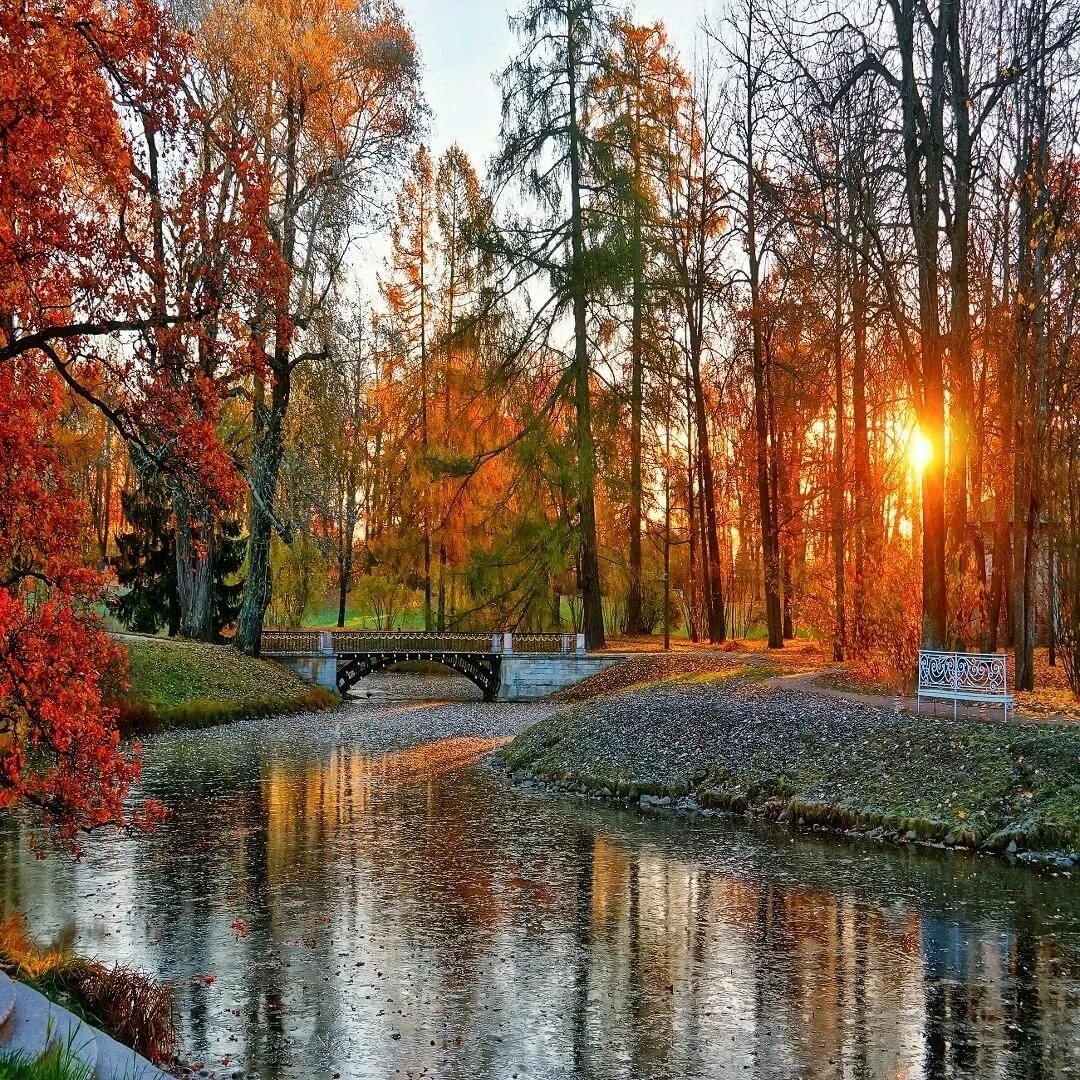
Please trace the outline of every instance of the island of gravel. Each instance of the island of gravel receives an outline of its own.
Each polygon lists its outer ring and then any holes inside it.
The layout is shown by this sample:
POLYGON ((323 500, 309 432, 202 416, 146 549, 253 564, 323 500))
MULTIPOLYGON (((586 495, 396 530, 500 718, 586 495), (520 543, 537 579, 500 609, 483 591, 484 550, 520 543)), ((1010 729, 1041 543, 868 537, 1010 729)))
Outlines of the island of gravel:
POLYGON ((561 694, 562 707, 526 729, 498 755, 515 782, 633 805, 654 812, 746 815, 797 828, 992 853, 1069 872, 1080 860, 1080 727, 923 717, 767 683, 777 672, 765 659, 714 652, 688 655, 639 655, 561 694))

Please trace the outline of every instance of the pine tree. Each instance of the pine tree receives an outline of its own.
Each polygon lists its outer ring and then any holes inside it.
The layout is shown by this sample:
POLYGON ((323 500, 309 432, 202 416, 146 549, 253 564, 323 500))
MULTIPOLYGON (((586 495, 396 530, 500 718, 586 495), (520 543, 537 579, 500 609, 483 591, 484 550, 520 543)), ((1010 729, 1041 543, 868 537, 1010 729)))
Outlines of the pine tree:
MULTIPOLYGON (((135 632, 155 634, 164 628, 171 637, 180 633, 181 619, 177 573, 175 526, 168 498, 160 481, 145 478, 139 486, 120 494, 124 515, 131 528, 116 537, 119 554, 116 561, 118 581, 127 591, 111 602, 113 613, 125 627, 135 632)), ((242 572, 246 543, 239 521, 221 517, 216 524, 214 540, 208 553, 211 564, 211 607, 213 636, 217 640, 222 640, 224 630, 235 623, 239 611, 243 588, 242 572)))
POLYGON ((177 636, 180 625, 180 616, 174 534, 170 529, 168 501, 160 485, 148 480, 120 494, 125 519, 131 529, 116 536, 118 551, 116 568, 119 585, 127 590, 112 602, 113 613, 127 629, 137 632, 155 634, 164 626, 170 636, 177 636))

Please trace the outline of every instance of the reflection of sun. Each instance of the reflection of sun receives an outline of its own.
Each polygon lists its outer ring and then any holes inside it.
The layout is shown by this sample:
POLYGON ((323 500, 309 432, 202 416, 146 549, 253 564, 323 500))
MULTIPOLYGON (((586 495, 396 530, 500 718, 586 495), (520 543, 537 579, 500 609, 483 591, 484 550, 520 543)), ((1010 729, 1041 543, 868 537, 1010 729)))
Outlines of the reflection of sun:
POLYGON ((912 468, 916 475, 921 475, 933 458, 933 446, 930 440, 919 427, 915 425, 910 439, 908 449, 909 458, 912 468))

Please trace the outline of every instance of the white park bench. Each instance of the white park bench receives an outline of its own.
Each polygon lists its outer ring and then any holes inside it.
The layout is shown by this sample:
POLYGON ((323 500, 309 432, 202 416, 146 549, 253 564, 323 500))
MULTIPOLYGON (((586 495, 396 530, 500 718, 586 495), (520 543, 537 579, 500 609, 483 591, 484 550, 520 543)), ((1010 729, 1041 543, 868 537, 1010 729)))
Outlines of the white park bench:
POLYGON ((1007 692, 1007 656, 1001 653, 981 654, 931 650, 919 650, 917 706, 921 716, 921 697, 953 701, 954 719, 959 701, 1003 705, 1007 722, 1009 706, 1013 704, 1013 699, 1007 692))

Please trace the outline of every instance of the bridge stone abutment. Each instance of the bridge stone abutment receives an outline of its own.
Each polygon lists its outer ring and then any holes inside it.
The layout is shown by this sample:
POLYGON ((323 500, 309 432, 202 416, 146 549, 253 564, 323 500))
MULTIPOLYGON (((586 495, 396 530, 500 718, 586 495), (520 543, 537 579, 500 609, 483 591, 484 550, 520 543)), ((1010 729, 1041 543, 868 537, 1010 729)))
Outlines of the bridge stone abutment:
POLYGON ((271 659, 288 667, 307 681, 313 684, 337 692, 337 674, 339 663, 337 655, 333 653, 311 653, 276 656, 272 654, 264 654, 267 659, 271 659))
POLYGON ((572 655, 520 653, 502 656, 501 677, 497 701, 520 701, 541 698, 575 684, 607 668, 621 663, 624 657, 613 655, 572 655))

